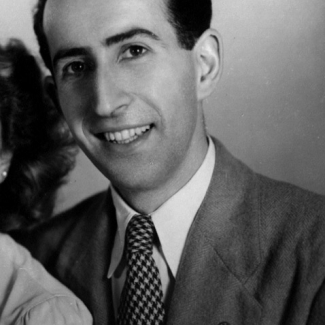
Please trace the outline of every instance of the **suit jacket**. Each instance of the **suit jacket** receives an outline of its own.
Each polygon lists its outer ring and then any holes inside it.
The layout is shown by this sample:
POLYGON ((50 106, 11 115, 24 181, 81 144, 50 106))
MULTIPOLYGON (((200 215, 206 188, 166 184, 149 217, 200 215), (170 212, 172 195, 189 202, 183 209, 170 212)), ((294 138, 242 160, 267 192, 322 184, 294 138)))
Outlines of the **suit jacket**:
MULTIPOLYGON (((282 182, 278 182, 257 174, 229 154, 221 144, 214 140, 216 147, 216 164, 211 183, 205 198, 191 226, 182 256, 167 316, 167 325, 214 324, 266 325, 277 324, 325 324, 325 201, 323 197, 282 182)), ((116 229, 115 211, 109 190, 89 198, 63 214, 39 226, 27 236, 17 236, 47 268, 54 275, 82 299, 93 315, 96 324, 115 324, 110 281, 107 276, 116 229)))

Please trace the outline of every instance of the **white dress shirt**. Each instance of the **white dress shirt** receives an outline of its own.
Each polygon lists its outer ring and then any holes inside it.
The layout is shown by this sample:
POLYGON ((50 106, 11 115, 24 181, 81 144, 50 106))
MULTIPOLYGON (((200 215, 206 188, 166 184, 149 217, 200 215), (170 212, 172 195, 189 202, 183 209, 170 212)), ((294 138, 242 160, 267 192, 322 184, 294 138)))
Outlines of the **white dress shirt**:
MULTIPOLYGON (((200 167, 187 184, 176 193, 155 211, 150 214, 152 218, 158 237, 154 242, 153 253, 153 257, 158 267, 161 278, 164 302, 167 306, 170 301, 170 294, 174 284, 178 268, 185 243, 190 227, 197 212, 204 198, 210 183, 215 163, 215 147, 210 137, 208 151, 204 160, 200 167)), ((128 223, 134 215, 139 214, 135 211, 126 203, 111 185, 113 201, 116 209, 116 214, 118 229, 115 238, 111 262, 108 273, 108 278, 112 278, 112 285, 115 315, 117 312, 120 298, 126 277, 126 262, 123 254, 124 250, 125 234, 128 223)))

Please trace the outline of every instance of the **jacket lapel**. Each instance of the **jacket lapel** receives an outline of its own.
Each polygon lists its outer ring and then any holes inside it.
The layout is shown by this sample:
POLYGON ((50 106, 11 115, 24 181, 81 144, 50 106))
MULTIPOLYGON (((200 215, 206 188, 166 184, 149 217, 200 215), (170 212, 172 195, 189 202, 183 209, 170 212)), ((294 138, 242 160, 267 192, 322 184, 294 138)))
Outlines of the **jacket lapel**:
POLYGON ((256 202, 250 193, 254 185, 254 174, 246 167, 230 155, 215 139, 216 149, 216 164, 212 180, 206 196, 191 227, 182 257, 170 306, 167 324, 201 324, 249 324, 258 324, 261 317, 261 308, 256 300, 245 286, 246 282, 258 267, 260 261, 259 240, 259 226, 258 213, 252 210, 250 201, 256 202))
POLYGON ((107 278, 107 273, 111 257, 111 248, 113 245, 116 229, 115 210, 111 199, 110 190, 104 195, 103 195, 83 213, 83 220, 77 223, 71 235, 69 235, 64 247, 64 252, 60 257, 58 261, 59 265, 57 269, 61 271, 60 278, 66 279, 65 281, 78 297, 80 297, 95 317, 94 324, 114 324, 114 313, 112 297, 111 282, 107 278), (70 266, 68 269, 66 265, 70 266))

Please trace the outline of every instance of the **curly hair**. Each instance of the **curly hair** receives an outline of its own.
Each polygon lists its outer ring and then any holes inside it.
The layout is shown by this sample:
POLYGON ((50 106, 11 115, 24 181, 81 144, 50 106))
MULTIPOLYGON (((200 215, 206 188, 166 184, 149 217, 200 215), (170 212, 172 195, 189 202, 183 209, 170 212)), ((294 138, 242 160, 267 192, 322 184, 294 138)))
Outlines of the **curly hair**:
POLYGON ((76 146, 61 115, 46 95, 43 86, 43 75, 35 57, 30 54, 22 42, 12 39, 5 47, 0 47, 0 112, 1 134, 3 150, 13 153, 7 177, 0 185, 0 231, 7 231, 29 226, 52 215, 58 187, 63 184, 64 178, 75 164, 76 146))

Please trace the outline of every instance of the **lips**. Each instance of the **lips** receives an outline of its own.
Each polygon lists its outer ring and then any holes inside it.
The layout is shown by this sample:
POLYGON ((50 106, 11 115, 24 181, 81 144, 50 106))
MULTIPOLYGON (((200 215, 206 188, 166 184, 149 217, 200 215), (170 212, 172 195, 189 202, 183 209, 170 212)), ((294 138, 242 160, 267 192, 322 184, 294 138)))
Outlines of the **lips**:
POLYGON ((119 144, 127 144, 137 139, 150 130, 152 126, 150 125, 145 125, 147 126, 138 127, 134 128, 124 129, 120 131, 110 132, 106 132, 101 134, 101 138, 103 138, 108 141, 112 143, 119 144))

